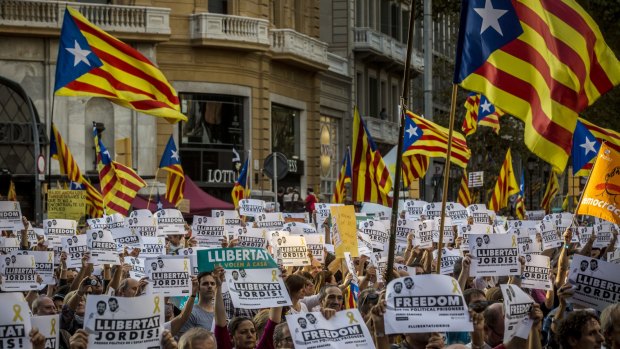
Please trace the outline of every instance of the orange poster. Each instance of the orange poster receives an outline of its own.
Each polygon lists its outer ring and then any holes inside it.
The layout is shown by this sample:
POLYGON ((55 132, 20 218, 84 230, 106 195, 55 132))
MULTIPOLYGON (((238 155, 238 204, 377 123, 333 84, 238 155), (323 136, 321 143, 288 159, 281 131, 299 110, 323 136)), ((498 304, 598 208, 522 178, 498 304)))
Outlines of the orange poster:
POLYGON ((620 224, 620 153, 612 149, 603 143, 598 154, 587 185, 585 189, 578 209, 577 214, 588 215, 598 217, 613 223, 620 224))

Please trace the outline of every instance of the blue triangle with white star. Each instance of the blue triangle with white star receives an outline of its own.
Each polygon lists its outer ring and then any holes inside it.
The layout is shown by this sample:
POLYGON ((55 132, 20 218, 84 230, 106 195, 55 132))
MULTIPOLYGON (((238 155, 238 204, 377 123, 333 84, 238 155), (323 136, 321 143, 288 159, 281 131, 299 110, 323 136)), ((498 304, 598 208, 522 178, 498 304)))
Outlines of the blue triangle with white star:
POLYGON ((159 168, 163 168, 181 164, 179 152, 177 148, 172 135, 171 135, 164 151, 162 157, 160 161, 159 168))
POLYGON ((411 117, 405 117, 405 129, 403 145, 402 152, 406 151, 409 147, 422 137, 423 131, 415 122, 411 117))
POLYGON ((478 114, 478 121, 480 121, 484 119, 488 116, 496 112, 495 107, 485 96, 481 94, 480 96, 480 100, 478 114))
POLYGON ((577 122, 573 136, 572 156, 573 174, 575 174, 594 158, 598 153, 601 145, 598 141, 582 122, 578 121, 577 122))

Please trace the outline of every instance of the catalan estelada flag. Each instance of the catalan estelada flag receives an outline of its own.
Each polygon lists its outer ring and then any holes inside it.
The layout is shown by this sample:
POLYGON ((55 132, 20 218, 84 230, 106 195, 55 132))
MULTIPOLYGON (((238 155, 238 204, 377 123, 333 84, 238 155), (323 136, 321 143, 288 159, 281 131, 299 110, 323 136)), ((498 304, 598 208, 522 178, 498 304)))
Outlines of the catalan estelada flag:
POLYGON ((546 187, 545 192, 541 204, 541 208, 543 208, 547 214, 551 213, 551 208, 552 202, 555 197, 559 191, 559 185, 556 173, 551 170, 549 181, 546 187))
POLYGON ((599 151, 587 185, 584 190, 581 200, 578 205, 577 214, 594 216, 620 225, 620 204, 618 199, 620 196, 620 152, 614 150, 607 143, 603 143, 599 151))
POLYGON ((390 206, 390 201, 388 194, 392 188, 392 182, 389 172, 375 143, 368 131, 356 107, 354 110, 353 131, 352 164, 352 197, 354 202, 370 202, 390 206))
POLYGON ((466 136, 468 136, 476 132, 478 125, 483 126, 491 127, 496 134, 499 134, 500 129, 499 118, 504 115, 504 112, 490 103, 486 97, 478 93, 470 93, 465 103, 466 115, 462 126, 462 130, 466 136))
POLYGON ((122 106, 150 115, 165 118, 170 122, 187 121, 186 117, 181 113, 177 94, 160 70, 138 51, 102 30, 90 22, 76 10, 67 6, 61 31, 57 61, 56 77, 54 90, 56 95, 65 96, 89 96, 106 98, 122 106))
POLYGON ((103 198, 101 194, 82 174, 77 164, 64 140, 55 125, 52 123, 52 133, 50 139, 50 157, 58 160, 61 174, 66 175, 72 183, 78 183, 86 190, 87 210, 90 216, 94 218, 103 216, 103 198))
POLYGON ((471 193, 468 187, 468 177, 467 172, 464 168, 460 184, 459 190, 457 196, 457 202, 466 207, 470 206, 472 203, 472 198, 471 193))
MULTIPOLYGON (((448 143, 448 129, 421 117, 407 110, 405 120, 405 131, 402 154, 404 156, 419 154, 429 157, 439 157, 446 158, 448 143)), ((451 158, 451 162, 465 169, 472 152, 468 147, 464 136, 458 132, 454 131, 452 139, 451 158)))
POLYGON ((596 23, 574 0, 539 0, 517 1, 463 0, 456 57, 454 82, 469 90, 482 93, 493 105, 525 122, 524 142, 529 149, 550 164, 555 172, 560 173, 564 170, 571 151, 572 135, 579 113, 620 82, 620 63, 610 48, 606 44, 596 23))
POLYGON ((344 203, 346 195, 346 188, 345 184, 351 182, 352 173, 351 164, 350 149, 347 148, 335 186, 334 191, 332 198, 332 203, 344 203))
POLYGON ((402 156, 402 176, 404 187, 410 187, 411 183, 420 178, 424 177, 429 167, 430 161, 429 157, 421 154, 413 154, 415 155, 402 156))
POLYGON ((183 194, 185 182, 185 178, 183 169, 181 165, 179 152, 171 135, 162 155, 159 166, 159 168, 168 172, 166 191, 164 198, 174 205, 175 207, 178 206, 183 198, 183 194))
MULTIPOLYGON (((604 128, 597 125, 589 121, 579 117, 579 122, 585 126, 590 133, 599 142, 597 143, 607 142, 607 146, 616 151, 620 153, 620 133, 613 130, 604 128)), ((576 176, 588 176, 593 165, 594 159, 592 159, 582 167, 583 168, 574 175, 576 176)))
POLYGON ((519 193, 519 186, 517 183, 514 173, 512 163, 511 151, 509 148, 499 173, 498 178, 488 205, 489 209, 497 212, 501 209, 507 206, 509 197, 515 194, 519 193))
POLYGON ((248 189, 248 177, 247 172, 248 174, 249 159, 246 159, 237 179, 234 184, 231 194, 235 208, 238 208, 239 205, 239 201, 243 199, 248 197, 247 193, 248 189))
POLYGON ((97 166, 99 174, 101 190, 103 197, 104 205, 108 210, 107 214, 114 212, 127 216, 129 210, 132 202, 139 190, 147 185, 145 181, 134 171, 128 167, 112 160, 108 151, 103 144, 93 124, 93 134, 97 156, 97 166))
POLYGON ((525 219, 526 211, 525 199, 524 192, 524 173, 522 170, 521 179, 519 185, 519 192, 516 201, 515 207, 516 215, 518 219, 523 220, 525 219))

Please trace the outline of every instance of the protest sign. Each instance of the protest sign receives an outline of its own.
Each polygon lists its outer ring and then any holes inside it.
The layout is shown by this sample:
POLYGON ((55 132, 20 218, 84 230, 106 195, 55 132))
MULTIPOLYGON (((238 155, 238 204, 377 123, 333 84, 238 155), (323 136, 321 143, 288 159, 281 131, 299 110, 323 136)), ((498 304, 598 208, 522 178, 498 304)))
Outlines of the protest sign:
POLYGON ((551 249, 562 246, 562 240, 557 232, 555 223, 548 221, 543 221, 539 223, 537 230, 541 235, 543 246, 543 250, 551 249))
POLYGON ((139 216, 135 216, 126 218, 126 225, 138 234, 143 237, 156 237, 158 228, 157 225, 157 220, 155 217, 139 216))
POLYGON ((123 227, 121 228, 117 228, 110 230, 112 234, 113 239, 116 244, 117 251, 123 251, 125 247, 130 250, 134 248, 141 248, 141 237, 139 233, 135 230, 128 227, 123 227))
POLYGON ((117 245, 112 236, 112 233, 108 230, 88 230, 86 233, 88 250, 90 250, 90 256, 91 258, 89 262, 95 265, 109 264, 118 265, 120 264, 119 257, 117 251, 117 245))
POLYGON ((532 211, 528 210, 527 212, 526 210, 526 219, 529 220, 540 220, 544 218, 546 212, 543 210, 536 210, 532 211))
POLYGON ((282 264, 284 267, 301 266, 306 266, 310 265, 310 261, 308 257, 308 251, 305 238, 304 236, 289 236, 285 237, 277 238, 277 249, 278 255, 282 260, 282 264))
POLYGON ((574 296, 568 301, 570 302, 592 308, 601 311, 609 305, 620 302, 620 266, 614 263, 610 263, 602 260, 586 257, 575 253, 570 266, 568 282, 574 286, 574 296))
POLYGON ((145 264, 145 271, 149 281, 147 288, 147 294, 159 294, 167 296, 189 296, 192 286, 190 276, 191 271, 189 258, 181 256, 161 256, 153 258, 146 258, 144 262, 145 264))
POLYGON ((418 333, 464 331, 469 332, 473 330, 472 324, 469 320, 468 309, 458 283, 454 278, 444 275, 415 275, 417 276, 394 279, 387 285, 386 302, 386 312, 384 318, 385 334, 400 333, 418 333))
POLYGON ((264 248, 258 248, 247 247, 243 248, 217 248, 198 251, 198 268, 200 272, 210 271, 214 270, 215 265, 219 265, 226 269, 241 269, 276 268, 278 267, 274 260, 264 248))
POLYGON ((392 209, 386 206, 374 203, 364 202, 360 210, 361 213, 365 213, 369 216, 376 220, 380 220, 389 219, 392 209))
POLYGON ((462 204, 458 203, 448 203, 446 207, 448 216, 449 216, 452 222, 452 225, 456 225, 467 224, 468 217, 468 213, 466 209, 462 204))
POLYGON ((407 246, 407 239, 410 233, 411 234, 415 235, 415 227, 416 221, 404 219, 398 219, 396 229, 396 244, 400 251, 401 247, 406 248, 407 246))
POLYGON ((357 275, 357 273, 354 262, 349 252, 344 252, 344 257, 345 263, 347 267, 348 273, 351 274, 352 278, 351 282, 355 284, 359 284, 359 279, 357 275))
POLYGON ((75 235, 77 231, 77 223, 75 220, 61 219, 47 219, 43 221, 44 232, 45 236, 64 237, 69 237, 75 235))
MULTIPOLYGON (((276 268, 248 269, 241 267, 226 270, 226 281, 234 307, 246 309, 258 309, 291 305, 291 301, 285 285, 280 275, 280 271, 276 268)), ((238 264, 242 265, 247 263, 240 260, 238 264)), ((199 264, 200 262, 200 256, 201 250, 199 253, 199 264)))
POLYGON ((424 208, 428 203, 424 201, 416 200, 406 200, 404 205, 405 209, 405 219, 410 220, 420 220, 423 212, 424 208))
POLYGON ((418 244, 419 248, 424 249, 432 247, 433 239, 433 234, 434 220, 423 220, 425 221, 420 221, 414 226, 415 230, 415 235, 416 243, 418 244))
POLYGON ((19 249, 19 243, 17 238, 7 237, 0 237, 0 254, 8 255, 12 254, 15 251, 19 249))
POLYGON ((444 247, 442 251, 441 263, 441 267, 440 274, 450 274, 454 272, 454 267, 457 262, 462 258, 459 252, 459 250, 455 249, 449 249, 444 247))
POLYGON ((224 219, 224 224, 229 225, 238 225, 242 222, 241 221, 239 214, 236 210, 213 210, 212 213, 212 217, 216 218, 220 218, 224 219))
POLYGON ((54 277, 54 270, 55 266, 54 259, 54 251, 28 251, 28 255, 32 255, 35 259, 36 269, 37 274, 43 279, 42 283, 49 285, 56 285, 56 280, 54 277))
POLYGON ((45 342, 44 349, 57 349, 59 346, 59 338, 60 328, 59 315, 49 315, 45 316, 31 316, 31 323, 32 327, 38 328, 39 333, 45 337, 45 342))
POLYGON ((350 205, 345 206, 330 206, 330 212, 332 219, 332 229, 333 243, 335 247, 336 257, 339 258, 344 258, 344 252, 350 252, 352 257, 358 257, 357 238, 357 227, 354 207, 350 205))
POLYGON ((389 229, 382 221, 376 220, 368 220, 359 223, 358 229, 367 235, 374 249, 384 250, 384 245, 389 241, 389 229))
MULTIPOLYGON (((398 263, 394 263, 394 267, 398 272, 403 271, 404 271, 410 275, 411 276, 412 276, 416 275, 416 271, 415 267, 411 267, 403 264, 398 263)), ((385 263, 387 263, 387 257, 385 257, 385 263)), ((385 271, 385 266, 384 269, 385 271)))
POLYGON ((305 238, 307 246, 309 252, 311 252, 314 259, 321 263, 324 263, 324 247, 325 249, 324 241, 324 237, 320 235, 316 234, 312 234, 310 235, 306 235, 305 238))
POLYGON ((290 222, 309 223, 310 223, 310 214, 307 212, 282 212, 282 214, 283 218, 286 223, 290 222))
POLYGON ((318 234, 316 228, 312 225, 307 223, 297 222, 288 222, 290 223, 285 223, 283 227, 282 226, 282 230, 288 231, 293 235, 302 235, 306 236, 314 234, 318 234))
POLYGON ((434 202, 432 203, 427 203, 423 208, 423 212, 422 214, 426 220, 432 220, 436 217, 440 217, 441 215, 441 211, 442 203, 440 202, 434 202))
POLYGON ((511 284, 501 284, 500 286, 504 301, 504 309, 505 314, 504 321, 504 342, 507 342, 515 336, 521 338, 527 339, 533 322, 529 315, 533 302, 532 298, 519 287, 511 284))
POLYGON ((116 297, 101 295, 89 295, 87 299, 84 323, 84 328, 88 333, 88 349, 103 349, 114 348, 131 349, 160 348, 161 330, 164 323, 164 297, 157 295, 143 295, 139 297, 116 297))
POLYGON ((239 214, 242 216, 247 216, 254 217, 260 214, 265 213, 265 203, 263 200, 253 199, 243 199, 239 201, 239 214))
POLYGON ((315 212, 317 228, 321 226, 329 217, 331 213, 331 207, 339 206, 343 206, 343 204, 338 204, 320 203, 316 203, 315 206, 315 212))
POLYGON ((28 304, 25 300, 23 294, 18 292, 11 292, 9 293, 0 293, 0 348, 9 348, 32 349, 32 347, 29 336, 31 329, 31 317, 28 304))
POLYGON ((190 262, 191 269, 191 275, 195 275, 199 274, 198 267, 197 256, 197 252, 201 250, 205 250, 209 248, 205 247, 201 247, 195 246, 197 247, 183 248, 178 250, 178 255, 181 256, 189 258, 190 262))
POLYGON ((52 189, 48 190, 48 196, 47 205, 48 203, 47 218, 53 218, 70 219, 78 221, 85 215, 86 191, 84 190, 69 190, 52 189))
POLYGON ((526 261, 521 275, 522 287, 526 288, 535 289, 548 290, 552 289, 552 282, 549 278, 550 263, 550 259, 548 256, 527 254, 525 257, 526 261))
POLYGON ((467 207, 468 216, 472 218, 474 224, 490 224, 490 219, 486 205, 482 204, 474 204, 467 207))
POLYGON ((142 247, 140 253, 140 257, 155 257, 166 254, 165 241, 164 237, 142 237, 142 247))
MULTIPOLYGON (((40 234, 40 236, 43 236, 43 229, 41 228, 33 228, 30 222, 27 225, 27 241, 31 244, 35 244, 37 243, 39 234, 37 234, 37 230, 40 234)), ((16 231, 14 232, 18 242, 18 245, 21 244, 22 236, 21 231, 16 231)))
POLYGON ((186 230, 178 225, 168 225, 164 226, 158 225, 158 236, 180 235, 184 235, 187 233, 186 230))
POLYGON ((268 230, 281 230, 284 224, 284 220, 281 213, 277 212, 269 212, 265 213, 262 213, 255 216, 255 223, 256 227, 261 228, 268 230))
MULTIPOLYGON (((448 217, 445 217, 444 227, 443 232, 443 243, 454 243, 454 233, 452 220, 448 217)), ((433 226, 432 235, 433 242, 439 242, 440 217, 436 217, 433 222, 433 226)))
POLYGON ((469 245, 472 262, 470 272, 470 276, 496 276, 515 275, 520 273, 520 265, 518 259, 518 248, 516 235, 512 234, 471 234, 469 237, 469 245))
POLYGON ((136 217, 153 217, 153 213, 150 210, 146 209, 137 209, 130 212, 129 217, 133 218, 136 217))
POLYGON ((87 224, 90 229, 107 229, 108 225, 106 220, 105 217, 100 217, 96 218, 86 219, 87 224))
POLYGON ((186 223, 184 219, 181 211, 176 209, 163 209, 156 212, 155 216, 157 220, 158 234, 165 235, 173 235, 172 231, 178 231, 183 232, 179 234, 185 234, 185 225, 186 223), (167 228, 169 228, 166 233, 163 231, 167 228))
POLYGON ((261 228, 245 227, 239 227, 237 230, 238 234, 235 238, 239 240, 237 246, 242 247, 249 247, 266 248, 267 244, 267 239, 266 230, 261 228))
POLYGON ((145 258, 130 257, 126 257, 125 262, 126 263, 131 265, 131 270, 129 271, 129 275, 132 279, 139 280, 144 277, 146 277, 145 264, 145 258))
POLYGON ((194 216, 192 226, 192 235, 200 246, 209 247, 217 247, 221 246, 222 242, 226 237, 225 232, 224 218, 216 217, 194 216))
POLYGON ((37 290, 39 286, 36 276, 36 264, 34 256, 30 255, 17 255, 4 255, 0 261, 1 287, 2 291, 6 292, 23 291, 37 290))
POLYGON ((62 249, 67 255, 66 263, 68 268, 80 268, 82 265, 82 258, 84 253, 88 252, 87 237, 86 235, 74 235, 70 237, 66 237, 62 238, 62 249))
POLYGON ((617 248, 610 252, 607 252, 607 261, 611 263, 619 264, 620 262, 620 249, 617 249, 617 248))
POLYGON ((356 348, 375 349, 373 338, 365 323, 363 318, 357 309, 351 309, 338 312, 327 321, 320 312, 314 312, 286 315, 286 319, 296 349, 327 349, 356 348))
POLYGON ((593 227, 596 233, 596 239, 593 244, 593 248, 604 248, 608 246, 611 241, 612 237, 612 232, 613 224, 609 222, 604 222, 597 224, 593 227))
POLYGON ((0 230, 11 230, 18 231, 24 229, 24 226, 22 220, 22 215, 20 205, 18 201, 0 201, 0 230))

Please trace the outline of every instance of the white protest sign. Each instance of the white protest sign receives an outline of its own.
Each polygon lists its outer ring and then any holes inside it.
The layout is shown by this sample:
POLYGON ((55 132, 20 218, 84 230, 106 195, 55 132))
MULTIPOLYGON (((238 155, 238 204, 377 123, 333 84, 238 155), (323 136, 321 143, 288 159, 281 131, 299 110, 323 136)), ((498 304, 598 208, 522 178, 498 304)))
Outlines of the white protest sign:
POLYGON ((192 226, 192 235, 200 246, 209 247, 221 247, 223 239, 226 239, 225 231, 224 218, 218 217, 214 217, 194 216, 192 226))
POLYGON ((172 231, 181 232, 176 234, 185 234, 185 221, 181 211, 176 209, 163 209, 156 212, 155 216, 157 220, 158 234, 165 235, 173 235, 172 231))
POLYGON ((280 275, 280 271, 276 268, 254 269, 248 269, 240 268, 238 269, 226 269, 226 279, 232 302, 236 308, 251 309, 258 309, 291 305, 291 301, 285 285, 280 275))
POLYGON ((138 210, 134 210, 130 213, 129 217, 153 217, 153 213, 150 210, 146 209, 136 209, 138 210))
POLYGON ((111 229, 121 228, 126 226, 125 223, 125 217, 122 215, 118 213, 114 213, 110 215, 104 215, 107 225, 106 229, 110 230, 111 229))
POLYGON ((569 283, 572 284, 575 291, 573 297, 568 301, 570 302, 592 308, 601 311, 609 305, 620 302, 620 267, 618 264, 606 262, 602 260, 586 257, 575 253, 570 266, 569 277, 569 283))
POLYGON ((44 233, 46 236, 63 237, 69 237, 75 235, 77 231, 77 223, 75 220, 61 219, 47 219, 43 221, 44 233))
POLYGON ((0 284, 2 291, 6 292, 38 290, 39 286, 36 276, 36 264, 34 256, 30 255, 4 255, 0 262, 0 271, 2 283, 0 284))
POLYGON ((424 206, 422 215, 428 220, 432 220, 436 217, 440 217, 441 215, 441 209, 442 203, 440 202, 436 202, 431 203, 428 203, 424 206))
POLYGON ((543 210, 539 210, 529 211, 529 209, 526 213, 526 219, 531 220, 540 220, 544 218, 546 212, 543 210))
POLYGON ((432 247, 433 239, 433 234, 432 234, 434 226, 434 220, 426 220, 424 221, 418 221, 415 226, 415 235, 414 237, 419 245, 419 248, 424 249, 432 247))
POLYGON ((469 217, 473 218, 473 223, 484 224, 490 224, 490 219, 486 205, 482 204, 474 204, 466 207, 469 217))
POLYGON ((548 221, 542 221, 538 226, 538 231, 541 235, 543 243, 543 249, 545 250, 554 248, 562 246, 562 240, 557 232, 555 223, 548 221))
POLYGON ((277 238, 278 257, 282 259, 282 264, 284 267, 297 266, 306 266, 310 265, 310 261, 308 257, 308 251, 305 238, 304 236, 290 236, 284 237, 277 238))
POLYGON ((239 201, 239 214, 243 216, 247 216, 254 217, 260 214, 265 213, 265 201, 257 199, 243 199, 239 201))
POLYGON ((405 215, 406 220, 420 220, 424 209, 428 203, 426 201, 414 200, 406 200, 404 205, 406 210, 405 215))
POLYGON ((473 234, 469 236, 469 244, 472 261, 470 272, 470 276, 496 276, 515 275, 520 273, 520 265, 518 259, 518 246, 515 234, 473 234))
POLYGON ((397 251, 403 249, 407 247, 407 239, 410 233, 411 234, 415 235, 415 227, 416 221, 404 219, 398 219, 396 229, 396 239, 397 251))
POLYGON ((150 216, 151 217, 141 216, 135 216, 126 218, 127 226, 143 237, 156 237, 158 228, 157 225, 157 218, 150 216))
POLYGON ((392 211, 392 208, 383 205, 367 202, 363 202, 360 211, 361 213, 365 213, 369 216, 373 216, 373 219, 380 220, 389 219, 392 211))
MULTIPOLYGON (((36 244, 37 243, 39 234, 37 234, 37 230, 39 231, 41 236, 43 236, 43 229, 41 228, 33 228, 31 224, 32 223, 28 223, 27 230, 27 241, 32 244, 36 244)), ((16 237, 19 243, 21 243, 21 241, 22 235, 20 231, 16 231, 16 237)))
POLYGON ((458 225, 467 224, 468 217, 468 213, 466 209, 462 204, 458 203, 449 203, 446 207, 448 216, 449 216, 452 222, 452 225, 458 225))
POLYGON ((83 234, 81 235, 76 235, 69 237, 62 238, 62 249, 67 255, 66 263, 68 268, 79 268, 83 265, 81 261, 84 253, 88 252, 87 236, 83 234))
POLYGON ((108 230, 88 230, 86 233, 87 241, 87 245, 90 252, 90 260, 89 262, 95 265, 110 264, 119 265, 120 263, 119 257, 117 251, 117 245, 112 236, 112 233, 108 230))
POLYGON ((229 225, 238 225, 242 222, 241 221, 239 214, 236 210, 213 210, 212 213, 212 217, 217 218, 223 218, 224 220, 224 224, 229 225))
POLYGON ((375 349, 373 338, 365 323, 363 318, 357 309, 351 309, 338 312, 327 321, 320 312, 313 312, 298 314, 286 315, 286 319, 296 349, 329 349, 354 348, 375 349))
POLYGON ((178 256, 162 256, 155 258, 147 258, 145 261, 145 271, 149 281, 147 288, 147 294, 159 294, 167 296, 189 296, 191 289, 191 268, 189 258, 178 256))
POLYGON ((17 238, 9 237, 0 237, 0 254, 10 255, 11 254, 19 249, 19 242, 17 238))
POLYGON ((383 250, 385 245, 389 239, 389 229, 382 221, 376 220, 365 220, 367 221, 360 222, 358 227, 362 232, 368 236, 372 245, 376 249, 383 250))
POLYGON ((165 243, 165 239, 162 237, 142 237, 142 246, 140 254, 141 257, 156 257, 162 255, 166 255, 165 243))
POLYGON ((317 230, 316 229, 312 224, 299 222, 288 222, 290 223, 285 223, 282 229, 283 230, 288 231, 293 235, 303 235, 305 236, 310 235, 317 234, 317 230))
POLYGON ((32 316, 31 321, 32 327, 36 327, 41 334, 45 337, 45 342, 44 349, 57 349, 59 346, 59 340, 60 328, 59 315, 48 315, 46 316, 32 316))
POLYGON ((281 230, 284 225, 284 220, 282 214, 279 212, 266 212, 268 213, 263 213, 255 216, 255 224, 257 228, 262 228, 268 230, 281 230))
POLYGON ((114 297, 102 295, 89 295, 87 299, 84 323, 84 328, 88 333, 88 349, 103 349, 114 348, 131 349, 160 348, 161 332, 164 322, 164 312, 165 306, 164 297, 157 295, 143 295, 139 297, 114 297))
POLYGON ((10 292, 8 293, 0 293, 0 348, 9 348, 32 349, 32 347, 29 336, 31 329, 31 318, 28 304, 25 300, 23 294, 18 292, 10 292))
POLYGON ((94 218, 88 219, 86 220, 87 224, 89 227, 89 229, 107 229, 108 225, 107 221, 105 217, 100 217, 98 218, 94 218))
POLYGON ((607 261, 611 263, 619 264, 620 262, 620 249, 615 249, 614 251, 610 252, 607 253, 607 261))
POLYGON ((351 282, 357 284, 359 284, 359 280, 354 262, 349 252, 344 252, 344 257, 347 268, 349 274, 351 274, 352 278, 351 282))
POLYGON ((253 247, 266 248, 267 244, 266 234, 266 230, 260 228, 244 227, 238 227, 238 234, 236 237, 238 240, 238 247, 253 247))
POLYGON ((129 275, 132 279, 139 280, 144 277, 146 277, 145 266, 145 258, 127 257, 125 259, 125 263, 126 263, 130 264, 132 268, 129 272, 129 275))
POLYGON ((195 275, 199 274, 198 267, 197 256, 197 252, 200 250, 205 250, 209 248, 205 247, 191 247, 189 248, 183 248, 178 250, 178 254, 179 256, 183 256, 189 258, 190 262, 191 270, 191 275, 195 275))
POLYGON ((505 316, 504 321, 504 342, 507 342, 515 336, 521 338, 527 339, 533 322, 529 315, 533 302, 530 296, 527 294, 517 286, 512 284, 501 284, 500 287, 503 295, 504 301, 505 316))
POLYGON ((593 244, 593 248, 604 248, 608 246, 612 238, 612 234, 613 224, 605 221, 605 222, 597 224, 593 227, 596 232, 596 239, 593 244))
POLYGON ((457 331, 471 332, 474 328, 469 320, 468 309, 458 283, 454 278, 444 275, 418 275, 411 277, 399 278, 391 281, 387 286, 386 300, 387 306, 384 318, 385 334, 404 333, 450 332, 457 331))
MULTIPOLYGON (((443 243, 454 243, 454 233, 452 220, 447 217, 443 219, 445 219, 443 233, 443 243)), ((439 234, 440 222, 440 217, 435 217, 433 223, 433 229, 432 236, 433 242, 439 242, 440 232, 439 234)))
POLYGON ((126 227, 121 228, 117 228, 110 231, 112 234, 113 239, 116 244, 117 251, 122 252, 126 246, 130 250, 134 248, 141 248, 141 238, 140 233, 133 229, 126 227))
POLYGON ((455 249, 449 249, 444 247, 442 251, 441 264, 440 274, 450 274, 454 272, 454 267, 457 262, 462 258, 459 250, 455 249))
POLYGON ((22 220, 22 215, 19 201, 0 201, 0 230, 11 230, 18 231, 24 229, 24 226, 22 220))
POLYGON ((552 282, 549 278, 550 263, 550 259, 548 256, 527 254, 525 257, 526 261, 521 276, 522 284, 520 285, 524 288, 547 290, 552 289, 552 282))
POLYGON ((324 250, 325 246, 324 241, 324 237, 318 234, 312 234, 310 235, 306 235, 305 238, 308 250, 311 252, 314 259, 321 263, 324 263, 324 250))
POLYGON ((54 277, 54 270, 55 266, 54 259, 54 251, 28 251, 28 255, 34 256, 36 265, 36 271, 43 280, 43 284, 54 285, 56 284, 56 280, 54 277))
POLYGON ((185 229, 184 228, 179 226, 180 225, 170 225, 164 226, 158 225, 158 236, 180 235, 185 235, 186 233, 185 229))

